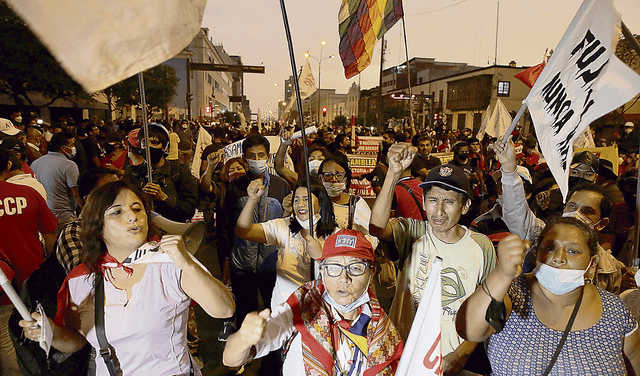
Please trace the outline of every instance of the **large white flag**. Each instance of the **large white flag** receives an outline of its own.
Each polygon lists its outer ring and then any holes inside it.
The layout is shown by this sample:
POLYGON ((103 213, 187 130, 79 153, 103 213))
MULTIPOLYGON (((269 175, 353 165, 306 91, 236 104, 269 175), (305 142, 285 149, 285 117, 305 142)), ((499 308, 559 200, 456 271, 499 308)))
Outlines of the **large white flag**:
POLYGON ((201 159, 204 149, 208 146, 212 144, 212 137, 208 131, 204 127, 200 126, 195 151, 191 168, 191 173, 196 179, 200 179, 200 168, 202 163, 201 159))
POLYGON ((479 141, 482 141, 486 132, 485 132, 488 125, 491 112, 490 111, 490 103, 482 117, 481 125, 476 137, 479 141))
POLYGON ((512 120, 511 116, 503 103, 499 97, 489 120, 486 127, 485 132, 489 135, 496 138, 501 138, 508 130, 511 124, 512 120))
POLYGON ((437 256, 433 261, 428 279, 410 331, 396 372, 397 376, 413 376, 442 375, 441 328, 442 303, 441 292, 441 280, 442 260, 437 256))
POLYGON ((20 16, 70 75, 89 92, 98 91, 172 58, 188 45, 199 31, 207 0, 66 0, 62 1, 40 0, 6 0, 12 9, 20 16))
MULTIPOLYGON (((307 56, 305 64, 302 69, 298 80, 300 95, 303 100, 307 98, 311 95, 317 90, 315 80, 311 68, 308 57, 307 56)), ((286 107, 282 118, 286 119, 293 107, 297 100, 296 90, 293 90, 293 94, 289 102, 286 107)))
POLYGON ((619 33, 621 20, 620 15, 615 9, 612 0, 585 0, 581 6, 544 69, 524 102, 528 107, 535 126, 541 150, 552 173, 565 199, 568 192, 568 175, 573 152, 573 141, 590 123, 632 99, 640 90, 640 76, 619 60, 614 54, 619 33))

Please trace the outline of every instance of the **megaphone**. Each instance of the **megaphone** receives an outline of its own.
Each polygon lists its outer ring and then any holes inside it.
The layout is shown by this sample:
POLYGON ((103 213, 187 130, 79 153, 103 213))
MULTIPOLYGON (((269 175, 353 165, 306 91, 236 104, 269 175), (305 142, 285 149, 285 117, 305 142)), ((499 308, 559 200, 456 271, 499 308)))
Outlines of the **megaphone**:
POLYGON ((161 237, 164 235, 180 235, 182 236, 190 254, 195 255, 206 233, 206 223, 203 221, 197 221, 193 223, 184 223, 172 221, 152 211, 151 214, 151 223, 156 234, 161 237))

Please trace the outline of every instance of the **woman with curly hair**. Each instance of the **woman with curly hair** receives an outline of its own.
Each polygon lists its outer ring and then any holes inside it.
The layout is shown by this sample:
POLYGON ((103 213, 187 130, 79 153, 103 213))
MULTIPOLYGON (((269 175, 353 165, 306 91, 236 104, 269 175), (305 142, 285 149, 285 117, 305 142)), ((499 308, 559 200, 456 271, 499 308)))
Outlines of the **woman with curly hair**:
MULTIPOLYGON (((231 293, 187 252, 182 236, 166 235, 158 242, 147 244, 150 224, 149 207, 141 191, 123 181, 116 181, 96 189, 88 198, 81 216, 81 237, 84 248, 81 258, 83 263, 70 273, 58 295, 58 311, 54 322, 49 319, 53 332, 52 346, 63 352, 74 352, 82 348, 88 340, 94 348, 99 349, 94 312, 96 291, 104 291, 104 329, 121 374, 186 375, 199 374, 199 370, 194 369, 187 345, 187 324, 188 308, 193 297, 211 317, 227 317, 233 315, 234 305, 231 293)), ((42 330, 32 322, 21 320, 20 324, 27 338, 38 342, 42 330)), ((105 363, 96 361, 96 375, 109 375, 109 370, 105 363)), ((37 312, 31 315, 36 320, 43 319, 37 312)))

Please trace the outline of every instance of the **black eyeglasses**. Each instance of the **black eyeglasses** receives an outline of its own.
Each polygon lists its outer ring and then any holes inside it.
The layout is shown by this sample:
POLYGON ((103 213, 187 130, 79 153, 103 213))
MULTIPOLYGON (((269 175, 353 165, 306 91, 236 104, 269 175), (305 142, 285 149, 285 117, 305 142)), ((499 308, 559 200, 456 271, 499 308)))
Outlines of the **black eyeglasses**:
POLYGON ((325 182, 326 181, 331 181, 333 180, 338 181, 342 181, 346 178, 346 174, 341 172, 336 173, 328 172, 324 172, 320 174, 319 174, 325 182))
POLYGON ((339 277, 342 273, 343 269, 347 270, 348 275, 354 277, 360 276, 364 274, 368 268, 370 264, 367 262, 355 262, 348 265, 332 264, 323 264, 321 265, 324 269, 327 275, 334 278, 339 277))

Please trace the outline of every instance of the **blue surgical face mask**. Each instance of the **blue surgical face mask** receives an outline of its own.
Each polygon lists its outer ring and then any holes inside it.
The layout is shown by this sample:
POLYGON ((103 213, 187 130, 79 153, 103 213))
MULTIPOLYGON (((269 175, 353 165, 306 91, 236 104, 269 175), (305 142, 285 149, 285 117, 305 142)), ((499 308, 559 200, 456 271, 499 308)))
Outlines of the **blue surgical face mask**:
POLYGON ((369 295, 368 293, 368 289, 366 289, 361 296, 353 302, 346 305, 343 305, 336 302, 326 290, 323 294, 323 299, 330 305, 335 308, 339 311, 343 313, 348 313, 358 308, 364 304, 370 301, 369 295))
POLYGON ((538 261, 536 267, 533 271, 539 283, 549 291, 555 295, 561 295, 573 291, 581 286, 584 286, 585 282, 584 275, 588 267, 584 270, 568 269, 559 269, 542 263, 538 261))

